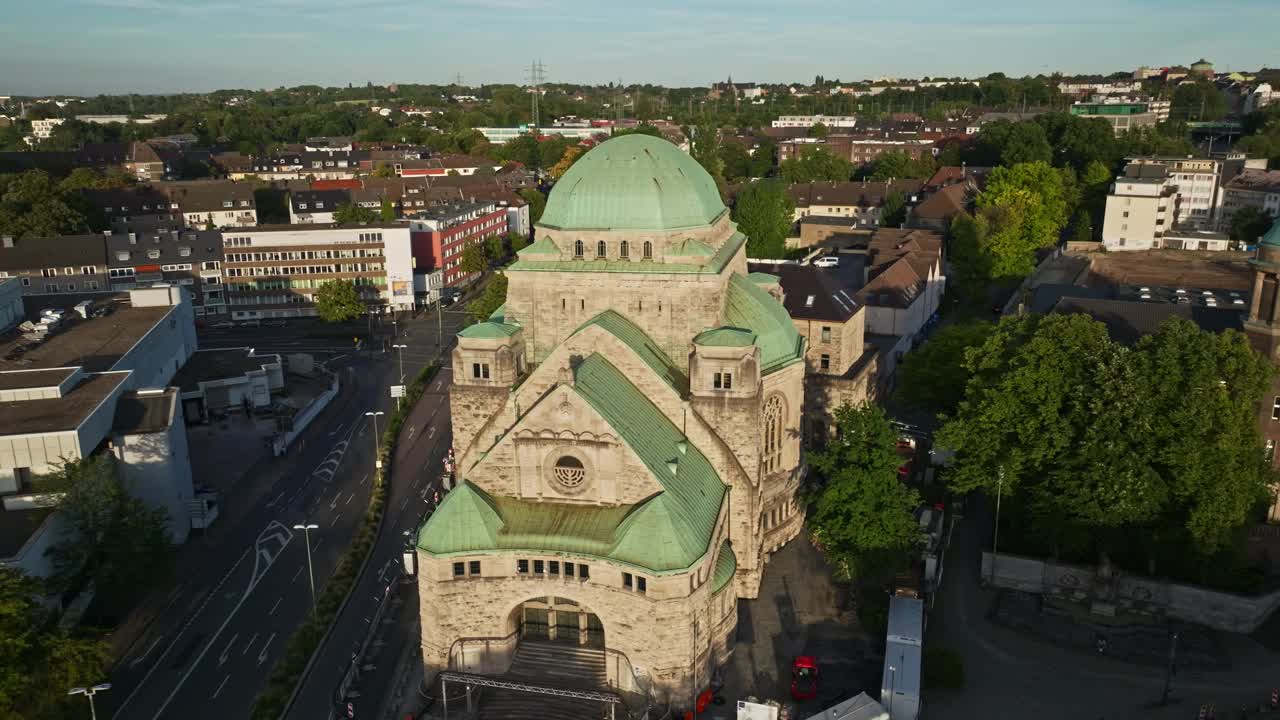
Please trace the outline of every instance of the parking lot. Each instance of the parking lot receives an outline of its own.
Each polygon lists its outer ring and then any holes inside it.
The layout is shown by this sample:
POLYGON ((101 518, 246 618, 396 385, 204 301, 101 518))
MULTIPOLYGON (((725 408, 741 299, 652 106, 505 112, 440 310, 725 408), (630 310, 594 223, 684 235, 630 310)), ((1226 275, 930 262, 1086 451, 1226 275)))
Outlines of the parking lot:
POLYGON ((1247 264, 1249 253, 1172 250, 1151 250, 1134 252, 1116 252, 1090 255, 1090 266, 1083 283, 1092 287, 1161 287, 1203 290, 1207 289, 1225 293, 1236 291, 1247 298, 1252 286, 1253 273, 1247 264))

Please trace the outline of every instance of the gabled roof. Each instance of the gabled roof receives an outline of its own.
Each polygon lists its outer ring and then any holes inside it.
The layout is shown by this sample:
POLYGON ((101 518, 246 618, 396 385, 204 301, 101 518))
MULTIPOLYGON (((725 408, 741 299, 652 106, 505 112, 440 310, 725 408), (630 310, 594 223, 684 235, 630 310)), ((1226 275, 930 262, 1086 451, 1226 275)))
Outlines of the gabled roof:
POLYGON ((925 281, 912 267, 907 258, 901 258, 879 274, 856 293, 856 297, 865 304, 873 306, 907 308, 920 293, 925 281))
POLYGON ((502 339, 510 337, 520 330, 519 326, 506 324, 501 322, 486 321, 474 324, 465 328, 458 333, 459 337, 474 339, 502 339))
POLYGON ((785 309, 792 318, 828 321, 843 323, 856 313, 858 306, 851 289, 841 286, 834 273, 826 269, 808 265, 782 265, 777 267, 785 297, 785 309))
POLYGON ((687 378, 643 330, 614 310, 606 310, 585 323, 575 331, 575 335, 582 332, 589 327, 598 327, 619 339, 638 355, 661 379, 682 395, 687 386, 687 378))
POLYGON ((722 314, 722 325, 748 329, 756 334, 761 353, 761 371, 762 375, 801 359, 804 353, 803 340, 796 330, 786 309, 766 291, 743 275, 734 272, 727 286, 722 314))

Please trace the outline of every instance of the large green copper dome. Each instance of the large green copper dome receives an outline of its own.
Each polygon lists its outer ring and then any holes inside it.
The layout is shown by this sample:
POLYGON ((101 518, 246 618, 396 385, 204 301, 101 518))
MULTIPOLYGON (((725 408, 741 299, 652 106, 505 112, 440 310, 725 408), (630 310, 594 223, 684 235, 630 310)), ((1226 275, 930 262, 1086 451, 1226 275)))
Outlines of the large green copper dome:
POLYGON ((634 134, 609 140, 590 151, 570 168, 552 190, 539 225, 552 229, 573 230, 669 230, 706 226, 726 211, 713 179, 694 159, 666 140, 646 135, 634 134))

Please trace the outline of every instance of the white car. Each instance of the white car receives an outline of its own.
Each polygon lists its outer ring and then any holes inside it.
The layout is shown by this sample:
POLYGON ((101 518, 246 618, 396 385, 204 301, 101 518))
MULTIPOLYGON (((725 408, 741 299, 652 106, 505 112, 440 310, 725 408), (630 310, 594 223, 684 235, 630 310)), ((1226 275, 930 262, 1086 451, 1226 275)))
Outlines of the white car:
POLYGON ((825 256, 815 259, 812 264, 816 267, 825 268, 834 268, 839 266, 839 258, 835 256, 825 256))

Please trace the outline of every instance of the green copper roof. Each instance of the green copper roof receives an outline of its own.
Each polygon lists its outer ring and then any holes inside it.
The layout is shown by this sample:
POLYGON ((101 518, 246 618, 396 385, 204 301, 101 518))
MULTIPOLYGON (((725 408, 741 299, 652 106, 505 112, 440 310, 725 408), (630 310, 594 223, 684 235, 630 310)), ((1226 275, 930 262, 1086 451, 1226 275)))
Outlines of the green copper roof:
POLYGON ((516 253, 519 257, 523 257, 527 255, 560 255, 560 250, 550 238, 544 236, 516 253))
POLYGON ((747 347, 755 344, 755 333, 741 328, 722 327, 702 332, 694 338, 694 343, 700 345, 726 347, 747 347))
POLYGON ((700 257, 711 257, 715 255, 715 251, 703 242, 693 239, 685 239, 672 246, 667 252, 667 256, 700 257))
POLYGON ((606 310, 582 325, 575 333, 579 333, 591 326, 599 327, 616 337, 633 350, 665 382, 682 395, 687 388, 687 378, 669 359, 665 354, 640 328, 620 314, 612 310, 606 310))
POLYGON ((735 273, 729 280, 723 312, 724 325, 748 329, 756 333, 761 352, 761 373, 764 374, 782 367, 803 357, 804 348, 802 339, 796 330, 784 306, 760 287, 742 275, 735 273))
POLYGON ((659 482, 663 490, 636 505, 605 508, 488 496, 466 480, 449 493, 418 533, 418 547, 435 555, 501 551, 562 552, 604 557, 659 573, 682 571, 706 555, 727 489, 707 459, 620 371, 596 353, 582 361, 574 371, 574 391, 594 408, 617 432, 659 482))
POLYGON ((645 135, 635 134, 611 139, 590 150, 568 170, 551 191, 539 225, 562 230, 669 230, 709 225, 726 211, 713 179, 694 159, 666 140, 645 135))
POLYGON ((663 487, 663 492, 646 502, 624 521, 623 537, 616 552, 619 558, 657 570, 672 570, 689 566, 708 551, 711 537, 727 489, 706 457, 686 439, 677 427, 615 367, 598 354, 591 354, 574 369, 574 389, 609 423, 640 458, 663 487))
POLYGON ((611 260, 562 260, 557 256, 553 258, 540 255, 526 256, 522 250, 520 259, 505 268, 504 272, 523 271, 634 273, 654 274, 659 273, 718 273, 747 241, 743 233, 735 233, 717 250, 711 260, 705 264, 611 260))
POLYGON ((1272 225, 1268 232, 1263 235, 1259 243, 1271 247, 1280 247, 1280 220, 1276 220, 1272 225))
POLYGON ((778 285, 780 281, 778 276, 767 273, 759 272, 752 272, 747 275, 748 279, 757 284, 769 286, 774 285, 778 285))
POLYGON ((725 540, 721 545, 717 558, 712 583, 712 594, 717 593, 729 584, 733 577, 737 567, 736 558, 729 541, 725 540))
POLYGON ((517 325, 517 323, 505 323, 506 305, 504 302, 494 310, 489 317, 488 321, 501 324, 513 325, 517 325))
POLYGON ((520 327, 499 322, 487 321, 466 327, 457 334, 461 337, 479 339, 501 339, 509 337, 519 331, 520 327))

